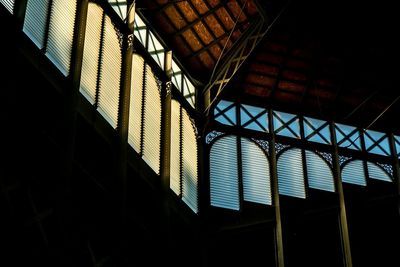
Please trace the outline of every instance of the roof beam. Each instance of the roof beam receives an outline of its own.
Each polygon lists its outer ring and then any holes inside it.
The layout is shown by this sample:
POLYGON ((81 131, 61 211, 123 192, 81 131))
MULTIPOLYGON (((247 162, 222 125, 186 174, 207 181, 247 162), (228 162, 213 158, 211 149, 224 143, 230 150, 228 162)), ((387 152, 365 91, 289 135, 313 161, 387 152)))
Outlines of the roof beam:
POLYGON ((221 64, 215 76, 211 76, 210 81, 203 92, 204 104, 204 111, 207 116, 210 111, 220 100, 223 92, 229 82, 235 75, 239 69, 270 29, 281 16, 291 2, 287 2, 276 16, 271 22, 266 21, 260 16, 256 22, 246 32, 241 40, 236 47, 231 47, 232 54, 227 55, 227 60, 221 64))

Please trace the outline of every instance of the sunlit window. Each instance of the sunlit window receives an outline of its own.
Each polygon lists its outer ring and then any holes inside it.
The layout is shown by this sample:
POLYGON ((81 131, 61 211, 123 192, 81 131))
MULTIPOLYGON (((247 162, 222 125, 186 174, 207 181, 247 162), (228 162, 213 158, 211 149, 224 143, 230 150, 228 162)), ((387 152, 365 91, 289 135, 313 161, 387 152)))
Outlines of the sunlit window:
POLYGON ((101 34, 102 30, 103 10, 98 6, 94 4, 90 3, 88 8, 87 21, 92 22, 86 24, 86 30, 84 44, 82 67, 81 81, 80 86, 80 91, 87 100, 92 104, 94 104, 96 100, 97 85, 98 79, 98 66, 100 58, 101 34))
POLYGON ((134 34, 137 39, 145 46, 147 41, 147 27, 145 23, 143 21, 138 14, 135 15, 134 28, 134 34))
POLYGON ((3 4, 8 11, 13 14, 13 12, 14 4, 15 0, 0 0, 0 3, 3 4))
POLYGON ((161 136, 161 98, 160 94, 161 86, 157 78, 148 64, 146 64, 143 58, 137 54, 133 54, 132 63, 132 73, 130 105, 128 138, 128 142, 150 167, 158 174, 160 173, 160 158, 161 136))
POLYGON ((24 33, 25 33, 39 49, 44 47, 46 27, 47 27, 47 21, 49 14, 49 4, 50 0, 28 0, 27 4, 24 23, 23 28, 24 33))
POLYGON ((69 74, 73 40, 76 11, 76 1, 53 0, 51 10, 47 46, 46 51, 46 55, 61 72, 66 76, 69 74))
POLYGON ((121 18, 123 20, 126 18, 127 14, 127 1, 125 0, 108 0, 109 3, 116 12, 121 18))

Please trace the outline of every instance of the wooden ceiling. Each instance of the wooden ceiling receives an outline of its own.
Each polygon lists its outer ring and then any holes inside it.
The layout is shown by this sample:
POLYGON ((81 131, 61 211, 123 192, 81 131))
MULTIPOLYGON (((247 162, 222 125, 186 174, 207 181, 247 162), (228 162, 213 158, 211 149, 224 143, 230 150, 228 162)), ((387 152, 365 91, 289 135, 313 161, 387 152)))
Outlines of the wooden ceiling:
POLYGON ((156 30, 162 28, 158 32, 165 41, 172 49, 184 66, 193 76, 199 80, 206 79, 220 57, 222 57, 251 25, 255 18, 259 16, 256 6, 252 0, 146 0, 139 3, 139 8, 149 21, 155 26, 156 30))
MULTIPOLYGON (((343 0, 334 0, 321 1, 313 0, 293 1, 248 58, 224 92, 223 98, 238 99, 254 105, 272 107, 285 111, 299 113, 314 117, 367 127, 399 132, 399 127, 393 123, 400 111, 400 101, 394 101, 400 94, 396 86, 398 46, 395 41, 395 9, 390 1, 384 1, 378 5, 356 0, 350 3, 343 0)), ((188 0, 184 1, 160 0, 147 0, 140 4, 145 8, 143 13, 171 48, 189 73, 200 81, 206 82, 217 61, 226 54, 233 45, 262 13, 261 8, 268 9, 266 3, 272 1, 254 0, 188 0)), ((275 1, 282 4, 287 1, 275 1)))

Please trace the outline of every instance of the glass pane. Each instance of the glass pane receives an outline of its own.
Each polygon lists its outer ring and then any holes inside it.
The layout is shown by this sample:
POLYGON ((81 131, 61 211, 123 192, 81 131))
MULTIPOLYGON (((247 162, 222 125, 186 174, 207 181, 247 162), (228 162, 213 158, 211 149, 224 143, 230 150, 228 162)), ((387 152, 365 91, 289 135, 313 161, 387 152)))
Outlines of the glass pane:
POLYGON ((355 150, 361 150, 360 134, 357 128, 355 127, 350 126, 341 124, 336 124, 335 127, 336 138, 338 146, 355 150))
POLYGON ((125 0, 108 0, 108 1, 112 7, 121 18, 123 20, 126 18, 127 14, 127 1, 125 0))
POLYGON ((331 138, 329 126, 329 123, 325 121, 306 117, 304 117, 304 130, 305 138, 310 141, 325 144, 331 144, 331 138))
POLYGON ((241 126, 248 129, 265 132, 268 132, 268 114, 266 110, 267 109, 246 105, 241 105, 240 111, 241 117, 241 126))
POLYGON ((162 69, 164 69, 164 53, 165 49, 154 35, 154 34, 150 32, 149 35, 148 51, 153 58, 162 69))
POLYGON ((187 77, 183 76, 183 94, 186 100, 190 103, 193 108, 195 104, 195 88, 193 84, 189 81, 187 77))
POLYGON ((182 81, 183 77, 182 76, 182 72, 181 70, 175 62, 176 61, 172 60, 172 82, 178 90, 182 92, 182 81))
POLYGON ((279 135, 296 138, 300 138, 300 129, 299 120, 297 116, 292 114, 281 112, 274 112, 273 121, 274 130, 277 135, 279 135))
POLYGON ((215 119, 221 123, 224 124, 234 126, 232 125, 236 125, 237 121, 236 114, 236 107, 233 102, 222 100, 221 100, 219 104, 217 106, 214 111, 215 119))
POLYGON ((386 134, 379 132, 368 130, 367 129, 364 133, 364 137, 366 149, 369 152, 375 154, 390 156, 391 155, 390 151, 389 140, 386 134))
POLYGON ((136 12, 135 16, 134 27, 134 34, 137 39, 141 42, 143 46, 145 46, 147 41, 147 28, 145 24, 138 14, 136 12))

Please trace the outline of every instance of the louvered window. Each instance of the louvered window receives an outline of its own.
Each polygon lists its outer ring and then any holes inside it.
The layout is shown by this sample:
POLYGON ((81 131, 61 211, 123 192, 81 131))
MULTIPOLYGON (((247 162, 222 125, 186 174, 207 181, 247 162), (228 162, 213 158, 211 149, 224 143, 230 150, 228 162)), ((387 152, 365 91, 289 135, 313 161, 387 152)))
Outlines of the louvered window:
POLYGON ((47 27, 47 21, 49 13, 49 4, 50 0, 28 0, 26 10, 25 18, 23 28, 24 33, 34 42, 37 47, 42 48, 44 47, 45 38, 45 34, 47 27))
POLYGON ((381 167, 376 164, 371 162, 367 162, 367 163, 369 178, 379 180, 388 182, 392 182, 392 179, 390 175, 381 167))
POLYGON ((228 209, 239 210, 239 197, 238 174, 238 170, 237 166, 238 162, 237 155, 237 137, 233 136, 225 136, 215 141, 210 152, 210 190, 211 206, 226 208, 228 209))
POLYGON ((58 69, 62 72, 64 76, 68 76, 70 69, 71 57, 73 41, 76 10, 76 1, 53 0, 51 9, 48 39, 46 51, 46 55, 58 69))
POLYGON ((247 139, 243 138, 241 139, 242 169, 243 191, 244 196, 244 200, 257 203, 271 205, 271 199, 270 176, 269 163, 268 159, 262 149, 254 143, 247 139))
POLYGON ((133 54, 132 59, 132 73, 130 101, 128 140, 129 143, 134 149, 137 153, 141 153, 141 138, 142 104, 144 85, 144 80, 143 78, 145 65, 144 60, 142 57, 136 54, 133 54))
POLYGON ((102 26, 103 12, 101 8, 94 4, 90 3, 88 8, 86 30, 85 35, 83 55, 82 66, 81 80, 80 87, 80 91, 85 98, 92 104, 94 104, 96 99, 96 95, 98 78, 98 68, 100 53, 101 38, 102 26))
POLYGON ((105 119, 110 123, 113 128, 117 128, 118 115, 120 79, 122 59, 121 49, 119 43, 118 35, 109 16, 105 16, 104 21, 102 45, 102 52, 100 70, 99 90, 98 109, 105 119))
POLYGON ((144 120, 142 121, 143 125, 143 158, 152 169, 159 175, 160 161, 160 149, 161 119, 161 107, 160 86, 158 82, 156 77, 149 66, 146 64, 146 74, 144 98, 144 120))
POLYGON ((353 160, 351 161, 346 163, 343 168, 342 171, 342 181, 347 183, 360 185, 365 186, 366 186, 365 172, 364 171, 363 161, 359 160, 353 160))
POLYGON ((320 156, 315 153, 311 151, 305 151, 307 171, 308 183, 311 188, 332 192, 335 192, 334 180, 332 170, 325 160, 323 160, 320 156))
POLYGON ((193 211, 198 212, 198 177, 197 146, 197 141, 195 129, 189 116, 186 110, 182 109, 182 150, 182 199, 193 211))
POLYGON ((295 148, 284 151, 279 157, 277 164, 278 182, 279 194, 300 198, 305 198, 304 172, 302 162, 302 154, 300 149, 295 148))
POLYGON ((8 11, 13 14, 13 12, 14 4, 15 0, 0 0, 0 3, 3 4, 8 11))
POLYGON ((151 69, 149 65, 146 64, 141 56, 133 54, 132 63, 132 75, 131 86, 130 109, 128 137, 128 142, 150 167, 158 174, 160 170, 161 125, 161 107, 160 84, 157 78, 151 69))
POLYGON ((113 128, 117 128, 119 102, 122 55, 121 49, 119 43, 119 38, 111 20, 103 11, 99 6, 93 3, 89 3, 84 47, 83 52, 82 72, 81 77, 80 91, 90 103, 96 105, 98 111, 107 121, 113 128))
POLYGON ((181 146, 181 111, 180 104, 176 100, 172 100, 171 107, 171 138, 170 161, 170 187, 179 197, 181 194, 180 186, 181 168, 181 154, 180 150, 181 146))

